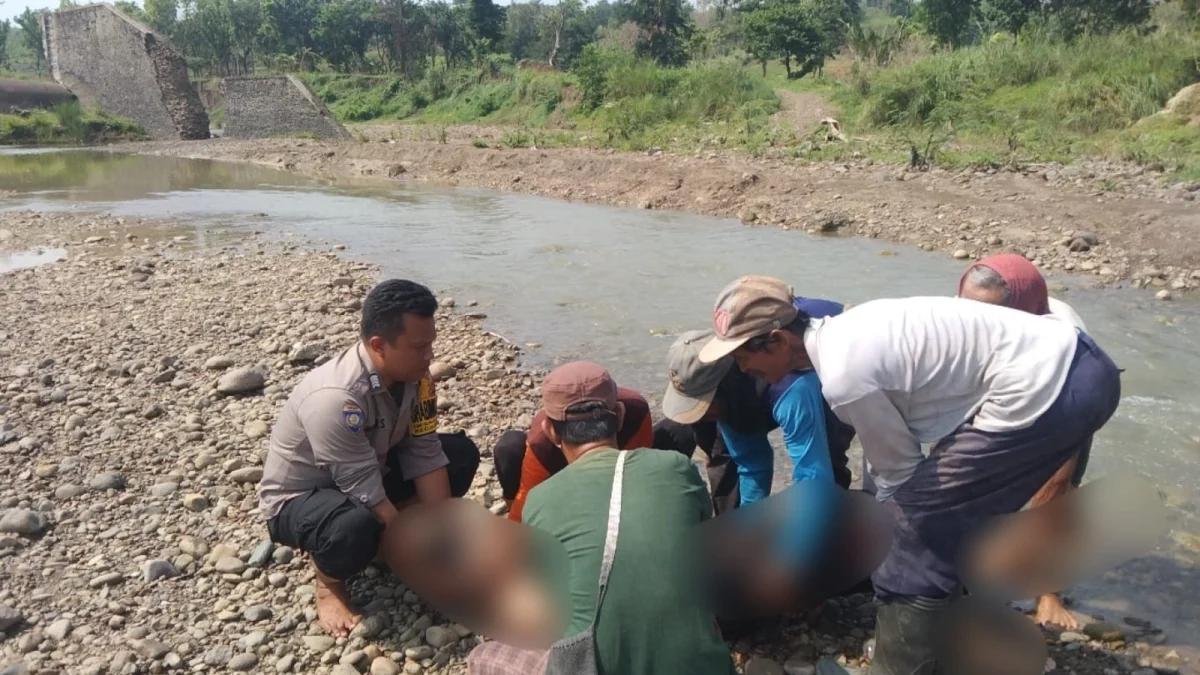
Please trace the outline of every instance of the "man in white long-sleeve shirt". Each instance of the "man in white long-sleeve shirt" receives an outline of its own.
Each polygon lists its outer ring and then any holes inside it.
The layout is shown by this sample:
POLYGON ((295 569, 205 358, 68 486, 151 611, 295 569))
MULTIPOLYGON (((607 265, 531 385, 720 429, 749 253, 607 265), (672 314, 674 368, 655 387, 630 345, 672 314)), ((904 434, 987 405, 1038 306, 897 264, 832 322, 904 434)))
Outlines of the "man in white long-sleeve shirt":
POLYGON ((909 675, 936 661, 930 631, 938 613, 960 589, 956 565, 963 539, 990 518, 1017 511, 1064 465, 1070 463, 1116 410, 1120 389, 1117 367, 1090 339, 1065 320, 954 298, 909 298, 868 302, 830 319, 811 319, 794 308, 790 286, 774 278, 752 276, 739 279, 721 293, 713 313, 716 335, 701 353, 701 361, 713 361, 732 353, 742 369, 774 383, 794 370, 814 368, 822 381, 823 393, 836 415, 856 429, 881 499, 897 520, 892 552, 872 577, 880 600, 873 671, 877 675, 909 675), (922 443, 933 444, 926 456, 922 443))

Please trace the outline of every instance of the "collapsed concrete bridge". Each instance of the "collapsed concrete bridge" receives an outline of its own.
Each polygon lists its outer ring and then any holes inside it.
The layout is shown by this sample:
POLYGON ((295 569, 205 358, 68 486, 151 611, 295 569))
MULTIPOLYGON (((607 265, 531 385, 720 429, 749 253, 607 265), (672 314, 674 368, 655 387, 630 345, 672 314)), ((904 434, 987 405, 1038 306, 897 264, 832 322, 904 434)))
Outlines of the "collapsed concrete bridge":
POLYGON ((81 103, 136 121, 152 138, 193 140, 209 138, 209 120, 197 94, 190 84, 185 60, 150 29, 106 3, 42 13, 40 17, 46 60, 53 78, 77 97, 81 103))

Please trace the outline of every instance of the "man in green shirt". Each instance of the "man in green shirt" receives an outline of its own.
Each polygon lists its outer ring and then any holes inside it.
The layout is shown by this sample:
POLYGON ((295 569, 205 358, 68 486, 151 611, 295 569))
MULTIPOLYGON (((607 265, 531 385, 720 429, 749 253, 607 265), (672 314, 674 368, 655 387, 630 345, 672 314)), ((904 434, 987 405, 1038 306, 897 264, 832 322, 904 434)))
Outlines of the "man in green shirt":
MULTIPOLYGON (((549 373, 542 386, 547 433, 563 451, 569 466, 531 491, 522 520, 561 544, 558 573, 550 576, 565 579, 563 610, 569 625, 562 638, 573 638, 593 626, 597 671, 602 675, 658 675, 662 673, 687 673, 691 675, 732 675, 734 669, 728 646, 722 641, 698 580, 695 527, 711 517, 711 502, 696 467, 680 453, 628 451, 624 461, 613 560, 605 594, 600 600, 598 589, 612 503, 616 503, 613 487, 618 462, 617 435, 624 413, 615 384, 605 369, 589 362, 574 362, 549 373)), ((546 668, 547 657, 492 642, 478 647, 468 660, 471 675, 525 675, 546 668)))

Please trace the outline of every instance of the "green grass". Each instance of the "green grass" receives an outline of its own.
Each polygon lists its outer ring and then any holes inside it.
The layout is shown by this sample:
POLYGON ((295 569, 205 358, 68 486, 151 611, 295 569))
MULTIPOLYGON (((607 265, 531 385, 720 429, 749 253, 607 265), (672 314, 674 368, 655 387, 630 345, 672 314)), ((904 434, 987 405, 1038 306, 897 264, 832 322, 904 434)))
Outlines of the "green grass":
POLYGON ((1193 32, 1165 30, 1146 35, 1131 32, 1084 37, 1071 44, 1033 36, 1017 41, 1002 41, 935 55, 905 66, 883 69, 854 69, 831 96, 858 132, 890 135, 891 142, 905 147, 935 141, 941 163, 949 165, 996 165, 1035 161, 1066 161, 1085 156, 1114 157, 1174 169, 1179 177, 1193 176, 1200 167, 1196 130, 1177 120, 1159 120, 1143 126, 1136 123, 1158 112, 1179 89, 1200 80, 1200 35, 1193 32))
POLYGON ((103 113, 85 111, 77 102, 59 104, 52 110, 38 110, 26 115, 0 114, 0 145, 93 144, 129 140, 140 140, 146 137, 142 129, 133 122, 103 113))

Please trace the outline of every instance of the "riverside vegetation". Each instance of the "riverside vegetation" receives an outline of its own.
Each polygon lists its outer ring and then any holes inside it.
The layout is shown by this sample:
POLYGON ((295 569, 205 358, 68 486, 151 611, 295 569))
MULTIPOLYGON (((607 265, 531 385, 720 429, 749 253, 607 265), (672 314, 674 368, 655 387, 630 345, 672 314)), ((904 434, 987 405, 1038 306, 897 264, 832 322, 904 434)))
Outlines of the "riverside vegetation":
POLYGON ((144 131, 131 121, 101 112, 86 110, 75 102, 58 104, 52 110, 37 110, 8 114, 0 114, 0 145, 28 145, 93 144, 120 141, 142 140, 146 137, 144 131))

